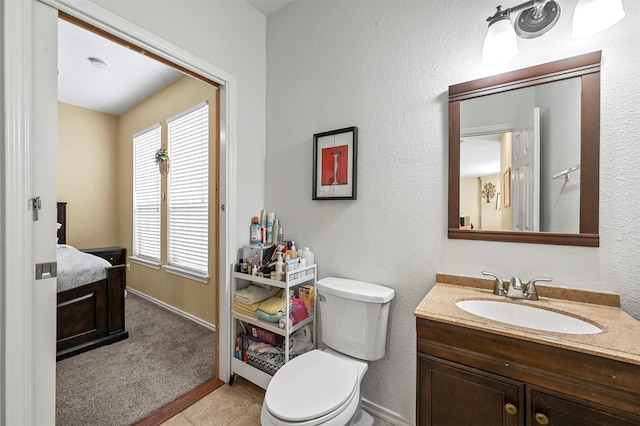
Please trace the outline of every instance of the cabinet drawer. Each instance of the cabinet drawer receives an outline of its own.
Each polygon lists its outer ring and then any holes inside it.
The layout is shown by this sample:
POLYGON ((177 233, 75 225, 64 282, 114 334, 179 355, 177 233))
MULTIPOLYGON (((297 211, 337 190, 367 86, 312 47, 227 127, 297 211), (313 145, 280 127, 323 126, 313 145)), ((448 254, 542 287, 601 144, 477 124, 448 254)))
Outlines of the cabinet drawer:
POLYGON ((640 422, 640 418, 629 413, 621 412, 610 407, 592 403, 535 386, 527 385, 527 400, 531 407, 527 412, 527 425, 536 425, 540 424, 559 425, 602 426, 637 426, 640 422))
POLYGON ((108 261, 113 265, 120 265, 126 263, 126 249, 119 247, 105 247, 103 248, 97 248, 83 249, 82 251, 102 258, 108 261))

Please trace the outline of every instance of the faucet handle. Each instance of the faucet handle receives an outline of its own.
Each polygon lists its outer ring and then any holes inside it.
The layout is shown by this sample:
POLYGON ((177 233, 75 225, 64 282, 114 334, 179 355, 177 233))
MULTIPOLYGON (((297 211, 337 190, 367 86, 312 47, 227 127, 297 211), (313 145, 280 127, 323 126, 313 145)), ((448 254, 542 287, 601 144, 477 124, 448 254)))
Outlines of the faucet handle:
POLYGON ((531 300, 538 300, 537 292, 535 284, 537 282, 551 282, 552 280, 551 278, 541 277, 537 277, 539 278, 534 278, 528 281, 525 288, 524 295, 526 299, 531 300))
POLYGON ((493 277, 495 280, 493 294, 498 295, 505 295, 507 291, 506 290, 505 288, 503 279, 499 276, 498 275, 491 272, 486 271, 482 271, 480 272, 484 275, 493 277))

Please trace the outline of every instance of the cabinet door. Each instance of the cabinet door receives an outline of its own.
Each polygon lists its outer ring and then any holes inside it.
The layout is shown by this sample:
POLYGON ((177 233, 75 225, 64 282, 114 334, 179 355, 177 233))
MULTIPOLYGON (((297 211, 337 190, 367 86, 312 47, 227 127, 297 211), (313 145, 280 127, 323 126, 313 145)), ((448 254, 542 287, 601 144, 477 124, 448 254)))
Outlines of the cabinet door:
POLYGON ((543 425, 576 426, 636 426, 640 425, 640 419, 629 414, 620 412, 607 407, 574 398, 546 389, 527 385, 527 397, 530 407, 527 411, 527 424, 533 426, 543 425))
POLYGON ((429 356, 418 354, 418 384, 417 419, 418 425, 433 426, 495 425, 514 426, 524 424, 524 384, 520 382, 429 356))

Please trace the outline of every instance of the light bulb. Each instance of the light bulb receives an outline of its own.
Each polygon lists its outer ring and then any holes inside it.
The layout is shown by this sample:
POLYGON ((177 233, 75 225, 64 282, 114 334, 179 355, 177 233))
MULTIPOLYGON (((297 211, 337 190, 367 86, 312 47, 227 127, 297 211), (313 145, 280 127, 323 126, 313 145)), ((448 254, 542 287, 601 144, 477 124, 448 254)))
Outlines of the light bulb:
POLYGON ((484 43, 483 49, 482 62, 486 64, 494 63, 504 61, 513 57, 518 53, 517 40, 517 36, 508 16, 504 16, 495 21, 491 22, 484 43))
POLYGON ((572 38, 580 38, 590 36, 606 29, 612 26, 621 20, 625 15, 621 0, 579 0, 573 16, 573 27, 572 38))

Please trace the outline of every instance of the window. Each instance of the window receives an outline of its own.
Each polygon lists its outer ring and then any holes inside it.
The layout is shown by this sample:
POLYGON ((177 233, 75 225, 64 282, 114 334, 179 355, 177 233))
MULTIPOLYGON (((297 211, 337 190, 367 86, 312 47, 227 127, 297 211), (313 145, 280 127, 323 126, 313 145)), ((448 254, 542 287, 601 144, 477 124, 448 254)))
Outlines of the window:
POLYGON ((203 103, 168 120, 168 141, 171 165, 171 170, 168 177, 168 271, 205 281, 208 273, 208 190, 209 172, 209 118, 208 103, 203 103))
POLYGON ((145 130, 133 136, 134 158, 133 183, 134 187, 133 194, 133 225, 134 229, 133 242, 133 254, 136 260, 151 265, 158 266, 160 261, 160 247, 161 197, 160 176, 155 159, 155 153, 161 146, 161 129, 159 124, 149 129, 145 130))

